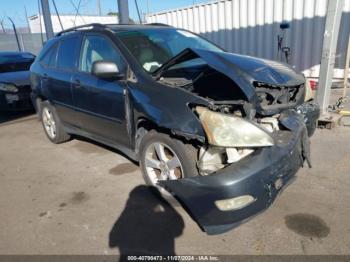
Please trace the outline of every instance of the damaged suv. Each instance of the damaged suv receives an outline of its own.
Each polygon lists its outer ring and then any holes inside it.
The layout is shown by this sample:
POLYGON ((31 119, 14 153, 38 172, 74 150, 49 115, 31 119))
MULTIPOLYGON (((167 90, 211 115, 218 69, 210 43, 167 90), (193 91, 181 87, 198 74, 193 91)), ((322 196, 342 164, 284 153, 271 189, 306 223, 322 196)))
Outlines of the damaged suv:
POLYGON ((91 24, 63 31, 47 42, 31 68, 32 98, 42 122, 47 137, 55 144, 69 140, 72 134, 87 137, 117 149, 139 163, 146 183, 158 187, 160 191, 167 191, 177 198, 203 230, 210 234, 225 232, 268 207, 283 188, 288 184, 305 161, 310 165, 309 137, 314 133, 320 108, 312 101, 305 101, 306 85, 304 76, 296 72, 287 65, 271 61, 229 53, 197 35, 185 30, 159 25, 107 25, 91 24))

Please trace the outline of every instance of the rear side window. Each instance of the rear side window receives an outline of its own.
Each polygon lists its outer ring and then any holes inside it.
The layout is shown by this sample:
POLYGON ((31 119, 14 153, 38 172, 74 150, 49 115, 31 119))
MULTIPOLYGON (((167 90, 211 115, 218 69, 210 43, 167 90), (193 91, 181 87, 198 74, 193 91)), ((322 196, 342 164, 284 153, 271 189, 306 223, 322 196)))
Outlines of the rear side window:
POLYGON ((57 53, 58 45, 56 44, 52 47, 51 47, 43 57, 41 61, 41 63, 45 66, 50 67, 54 67, 56 62, 57 53))
POLYGON ((58 49, 57 62, 57 68, 62 69, 74 69, 76 66, 76 56, 79 42, 79 38, 77 36, 73 36, 73 37, 68 38, 61 41, 58 49))

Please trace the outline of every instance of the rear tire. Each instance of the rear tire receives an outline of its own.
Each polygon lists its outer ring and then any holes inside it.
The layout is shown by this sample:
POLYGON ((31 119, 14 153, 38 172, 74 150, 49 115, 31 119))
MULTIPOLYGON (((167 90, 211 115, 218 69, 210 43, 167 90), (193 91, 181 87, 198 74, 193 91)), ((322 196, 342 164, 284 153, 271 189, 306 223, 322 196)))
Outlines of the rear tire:
POLYGON ((65 142, 69 140, 70 140, 70 135, 65 132, 58 116, 56 112, 54 107, 47 101, 45 101, 41 103, 40 110, 40 116, 44 131, 49 140, 53 143, 57 144, 65 142))
POLYGON ((186 144, 179 140, 172 138, 168 135, 162 133, 158 133, 152 130, 143 137, 140 146, 140 162, 142 174, 146 184, 154 186, 158 188, 160 192, 164 194, 166 191, 156 183, 160 180, 172 180, 196 176, 198 175, 198 170, 196 165, 198 153, 198 150, 190 144, 186 144))

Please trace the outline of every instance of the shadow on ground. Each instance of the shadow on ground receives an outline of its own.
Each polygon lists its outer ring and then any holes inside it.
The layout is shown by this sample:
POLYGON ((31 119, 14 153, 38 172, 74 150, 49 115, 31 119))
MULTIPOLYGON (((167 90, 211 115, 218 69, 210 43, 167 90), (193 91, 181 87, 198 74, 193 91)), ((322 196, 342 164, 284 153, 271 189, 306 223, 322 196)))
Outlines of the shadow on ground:
POLYGON ((8 112, 0 111, 0 124, 3 124, 7 122, 15 120, 20 121, 22 117, 23 118, 26 117, 30 115, 32 115, 36 112, 34 110, 30 110, 28 111, 24 111, 12 112, 8 112))
POLYGON ((139 163, 133 159, 132 158, 116 148, 99 142, 91 139, 89 138, 74 134, 74 135, 71 136, 72 140, 76 140, 84 143, 86 144, 78 144, 74 147, 83 153, 94 153, 98 152, 102 153, 103 149, 113 152, 122 156, 127 159, 135 165, 139 166, 139 163))
POLYGON ((184 222, 182 218, 173 207, 156 192, 156 189, 142 185, 135 188, 131 191, 125 207, 122 213, 115 223, 109 234, 109 245, 112 249, 118 247, 120 252, 120 261, 126 261, 128 255, 175 255, 175 238, 181 236, 184 228, 184 222))

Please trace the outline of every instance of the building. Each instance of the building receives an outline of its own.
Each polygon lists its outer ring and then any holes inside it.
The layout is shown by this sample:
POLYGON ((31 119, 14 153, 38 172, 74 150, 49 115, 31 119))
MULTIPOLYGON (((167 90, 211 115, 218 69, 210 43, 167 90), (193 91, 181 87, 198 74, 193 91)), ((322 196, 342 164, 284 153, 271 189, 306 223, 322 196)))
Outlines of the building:
MULTIPOLYGON (((67 30, 68 28, 85 24, 94 23, 109 24, 113 24, 118 23, 118 16, 107 16, 85 15, 72 15, 60 15, 60 19, 62 24, 61 28, 60 22, 57 15, 51 15, 51 18, 54 32, 58 32, 62 31, 62 27, 67 30)), ((28 17, 31 33, 41 33, 39 32, 45 33, 45 28, 44 23, 43 16, 37 14, 32 16, 28 17)))
MULTIPOLYGON (((285 34, 283 45, 291 49, 289 63, 298 70, 303 72, 307 77, 318 78, 320 73, 320 67, 328 1, 324 0, 309 0, 305 1, 281 0, 276 1, 256 0, 216 0, 210 2, 171 10, 167 10, 145 16, 147 23, 162 23, 192 31, 207 38, 230 52, 259 57, 279 61, 277 37, 285 34), (282 32, 280 25, 287 22, 291 27, 282 32)), ((350 31, 350 1, 346 0, 343 7, 336 55, 335 59, 334 78, 343 78, 348 38, 350 31)))

